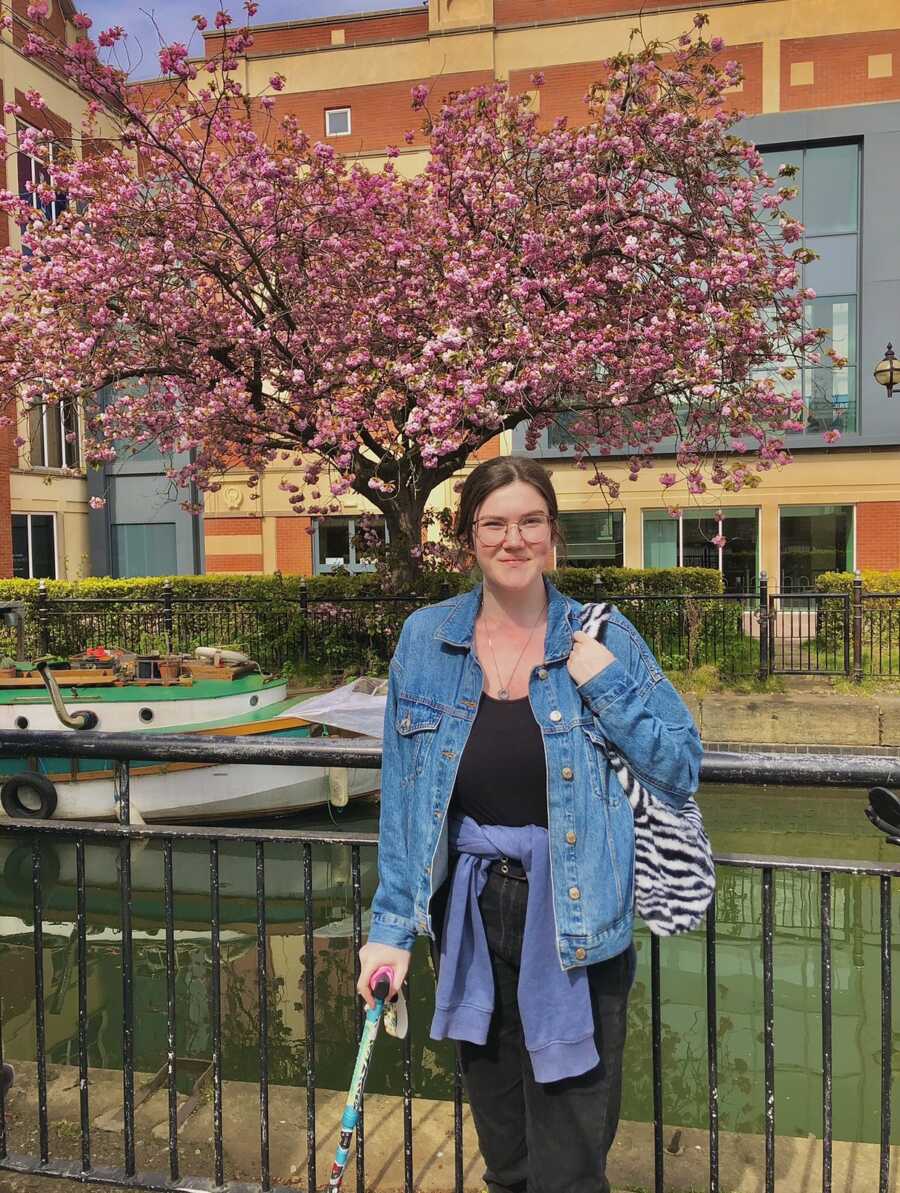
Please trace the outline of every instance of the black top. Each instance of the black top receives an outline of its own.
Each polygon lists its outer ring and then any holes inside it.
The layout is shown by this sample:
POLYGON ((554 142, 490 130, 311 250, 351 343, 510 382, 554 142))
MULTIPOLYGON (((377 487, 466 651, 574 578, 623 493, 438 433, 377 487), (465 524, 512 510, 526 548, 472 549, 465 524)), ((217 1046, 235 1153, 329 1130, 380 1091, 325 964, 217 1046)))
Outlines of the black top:
POLYGON ((541 731, 532 713, 528 697, 503 701, 483 694, 472 728, 460 761, 450 806, 452 815, 468 815, 479 824, 514 826, 536 825, 548 828, 546 763, 541 731))

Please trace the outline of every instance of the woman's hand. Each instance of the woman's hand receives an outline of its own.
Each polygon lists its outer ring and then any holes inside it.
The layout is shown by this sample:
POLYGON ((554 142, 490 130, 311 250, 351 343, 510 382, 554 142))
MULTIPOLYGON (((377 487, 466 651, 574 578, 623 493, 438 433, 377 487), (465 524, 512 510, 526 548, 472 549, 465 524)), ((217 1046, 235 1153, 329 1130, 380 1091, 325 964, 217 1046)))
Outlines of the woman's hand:
POLYGON ((388 998, 399 992, 408 970, 411 956, 410 951, 386 945, 375 943, 366 943, 360 950, 361 973, 357 986, 357 991, 370 1009, 374 1006, 374 998, 369 984, 371 977, 378 969, 386 966, 392 968, 394 976, 388 998))
POLYGON ((606 646, 583 631, 575 631, 573 635, 573 646, 567 661, 568 671, 578 687, 601 672, 614 661, 615 657, 606 646))

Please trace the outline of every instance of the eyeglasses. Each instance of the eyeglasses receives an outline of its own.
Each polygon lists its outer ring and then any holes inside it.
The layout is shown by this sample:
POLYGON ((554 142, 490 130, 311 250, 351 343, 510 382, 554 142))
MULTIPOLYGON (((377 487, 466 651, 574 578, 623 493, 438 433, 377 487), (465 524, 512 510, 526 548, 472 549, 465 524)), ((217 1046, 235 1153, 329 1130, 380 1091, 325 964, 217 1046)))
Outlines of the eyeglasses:
POLYGON ((484 546, 498 546, 503 542, 513 527, 517 528, 523 542, 533 545, 543 542, 547 536, 551 523, 551 518, 542 512, 528 515, 517 521, 490 517, 478 519, 473 523, 477 539, 484 546))

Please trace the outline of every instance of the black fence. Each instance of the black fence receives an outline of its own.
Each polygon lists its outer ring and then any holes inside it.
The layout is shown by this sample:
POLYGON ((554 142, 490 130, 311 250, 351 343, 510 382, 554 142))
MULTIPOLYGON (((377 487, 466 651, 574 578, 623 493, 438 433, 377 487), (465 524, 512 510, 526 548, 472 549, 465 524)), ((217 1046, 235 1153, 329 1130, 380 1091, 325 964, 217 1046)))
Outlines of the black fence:
MULTIPOLYGON (((26 649, 33 655, 69 655, 99 644, 140 652, 189 652, 199 645, 233 646, 252 656, 265 670, 278 671, 285 666, 310 669, 332 676, 352 672, 385 673, 404 619, 427 599, 413 595, 379 595, 330 598, 310 596, 303 582, 297 599, 196 598, 176 596, 170 583, 165 585, 160 599, 50 598, 44 588, 39 591, 34 623, 26 627, 26 649)), ((778 674, 900 679, 900 594, 865 593, 859 577, 847 593, 772 593, 763 572, 757 592, 742 594, 607 594, 597 580, 592 598, 612 600, 643 634, 666 672, 692 672, 703 666, 715 667, 724 676, 765 678, 778 674)))
MULTIPOLYGON (((0 733, 0 755, 99 757, 115 760, 119 824, 0 820, 0 837, 20 840, 30 852, 35 1001, 36 1155, 10 1151, 5 1097, 0 1090, 0 1171, 52 1176, 76 1183, 98 1182, 118 1188, 205 1193, 224 1187, 232 1193, 288 1193, 288 1187, 274 1184, 270 1137, 270 990, 267 947, 267 860, 277 846, 297 851, 297 919, 303 923, 305 958, 302 1006, 305 1028, 306 1190, 314 1193, 323 1179, 316 1162, 317 1000, 312 851, 317 844, 334 844, 349 853, 354 959, 362 939, 362 863, 378 844, 375 835, 129 825, 130 759, 175 762, 257 762, 378 767, 380 749, 332 741, 280 742, 124 734, 0 733), (254 852, 255 886, 259 1160, 256 1180, 227 1183, 223 1133, 224 1063, 222 984, 221 850, 232 844, 250 845, 254 852), (201 845, 207 858, 211 960, 209 999, 213 1143, 212 1171, 187 1175, 178 1136, 178 1061, 175 1035, 181 1010, 176 994, 174 857, 185 844, 201 845), (104 841, 116 847, 122 995, 122 1152, 120 1166, 94 1167, 92 1157, 92 1089, 88 1051, 87 916, 86 847, 104 841), (132 860, 135 847, 147 842, 161 843, 163 854, 166 1058, 159 1084, 168 1094, 168 1172, 141 1171, 135 1145, 136 1087, 132 860), (48 1046, 45 1031, 44 899, 43 846, 49 841, 70 843, 74 849, 79 1093, 78 1156, 51 1155, 48 1095, 48 1046)), ((775 981, 780 961, 775 941, 776 885, 779 876, 809 874, 816 881, 821 993, 821 1156, 823 1193, 831 1193, 833 1158, 833 1020, 832 937, 834 884, 848 884, 851 896, 862 884, 877 885, 880 970, 876 1003, 865 1012, 880 1023, 880 1047, 871 1059, 880 1084, 878 1193, 888 1193, 891 1178, 892 1066, 892 888, 900 877, 900 864, 805 860, 755 855, 718 855, 719 880, 736 868, 758 876, 760 888, 762 1014, 758 1026, 763 1041, 764 1077, 761 1105, 764 1126, 763 1189, 775 1193, 777 1134, 775 981)), ((718 782, 806 784, 856 786, 896 781, 896 762, 879 758, 718 754, 704 760, 703 779, 718 782)), ((715 901, 706 916, 704 951, 705 987, 705 1057, 710 1193, 720 1193, 718 911, 715 901)), ((669 1074, 663 1060, 661 941, 650 937, 650 1044, 645 1063, 652 1081, 654 1190, 662 1193, 666 1166, 663 1095, 669 1074)), ((402 1053, 402 1152, 405 1193, 417 1188, 409 1035, 402 1053)), ((453 1188, 462 1193, 465 1168, 462 1087, 458 1067, 452 1075, 453 1188)), ((357 1190, 367 1188, 365 1118, 360 1121, 356 1154, 357 1190)), ((349 989, 355 984, 359 966, 344 976, 349 989)), ((6 1018, 0 1011, 0 1060, 6 1018)))

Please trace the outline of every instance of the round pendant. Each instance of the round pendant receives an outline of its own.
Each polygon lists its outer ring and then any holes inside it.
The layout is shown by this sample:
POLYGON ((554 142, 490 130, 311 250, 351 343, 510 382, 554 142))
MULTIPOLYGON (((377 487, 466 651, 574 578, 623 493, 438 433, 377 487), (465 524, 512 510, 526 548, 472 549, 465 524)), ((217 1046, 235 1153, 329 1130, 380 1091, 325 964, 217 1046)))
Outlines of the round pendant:
POLYGON ((509 700, 509 693, 508 689, 504 688, 498 692, 497 698, 501 700, 509 700))

